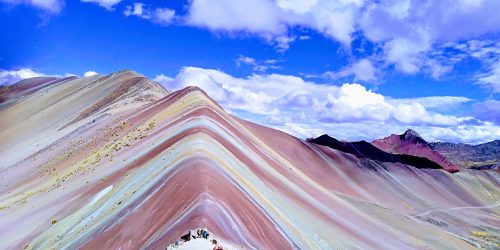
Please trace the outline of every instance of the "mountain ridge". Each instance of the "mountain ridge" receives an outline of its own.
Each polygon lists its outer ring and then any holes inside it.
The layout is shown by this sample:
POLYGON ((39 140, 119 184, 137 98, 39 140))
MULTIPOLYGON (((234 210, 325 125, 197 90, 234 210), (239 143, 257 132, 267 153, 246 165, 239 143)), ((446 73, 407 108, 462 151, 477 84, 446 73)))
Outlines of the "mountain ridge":
POLYGON ((330 147, 337 150, 348 153, 352 154, 359 158, 365 158, 378 161, 404 164, 416 167, 422 169, 422 168, 433 169, 444 169, 440 165, 426 158, 411 155, 399 154, 392 154, 384 151, 374 146, 370 143, 365 141, 347 142, 343 142, 339 141, 334 138, 327 135, 323 135, 313 139, 309 139, 308 142, 330 147))
POLYGON ((282 132, 249 122, 229 114, 202 90, 196 87, 189 87, 172 92, 154 88, 137 90, 133 87, 102 105, 98 104, 135 75, 123 73, 115 75, 86 77, 62 82, 7 99, 8 105, 0 106, 0 160, 0 181, 0 239, 6 248, 79 248, 83 249, 108 248, 165 248, 192 228, 206 228, 218 238, 237 246, 252 249, 298 249, 359 248, 376 249, 425 247, 471 249, 473 245, 494 246, 498 237, 496 231, 495 202, 499 200, 498 174, 493 171, 464 170, 455 175, 439 169, 419 169, 408 165, 382 162, 373 165, 373 171, 367 171, 362 160, 351 154, 305 141, 282 132), (493 238, 484 238, 473 235, 469 231, 479 228, 493 238), (98 107, 73 123, 67 124, 89 107, 98 107), (472 211, 454 209, 460 207, 479 207, 472 211))
POLYGON ((495 140, 493 141, 475 145, 459 143, 437 142, 430 143, 430 147, 443 155, 452 162, 465 168, 473 168, 486 169, 490 167, 498 169, 498 165, 500 165, 500 140, 495 140))
POLYGON ((404 133, 400 135, 391 135, 382 139, 373 140, 372 144, 378 148, 386 152, 390 153, 410 155, 426 158, 440 165, 444 169, 450 172, 457 172, 460 170, 458 166, 449 161, 442 155, 438 152, 433 150, 429 145, 429 143, 422 138, 418 133, 413 130, 409 129, 404 133))

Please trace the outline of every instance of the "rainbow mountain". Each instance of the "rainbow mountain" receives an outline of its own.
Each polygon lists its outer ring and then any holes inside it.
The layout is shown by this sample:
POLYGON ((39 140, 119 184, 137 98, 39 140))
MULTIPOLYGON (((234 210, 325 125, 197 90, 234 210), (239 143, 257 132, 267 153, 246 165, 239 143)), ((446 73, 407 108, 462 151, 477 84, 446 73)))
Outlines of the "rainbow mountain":
POLYGON ((353 154, 293 137, 285 133, 249 122, 229 114, 202 90, 196 87, 190 87, 173 92, 133 71, 120 71, 106 76, 100 75, 82 78, 34 78, 0 88, 0 241, 1 249, 164 249, 193 228, 206 228, 216 237, 236 248, 255 249, 474 249, 479 247, 497 249, 500 245, 500 178, 498 170, 465 170, 453 173, 440 169, 419 168, 398 162, 388 162, 358 157, 353 154))

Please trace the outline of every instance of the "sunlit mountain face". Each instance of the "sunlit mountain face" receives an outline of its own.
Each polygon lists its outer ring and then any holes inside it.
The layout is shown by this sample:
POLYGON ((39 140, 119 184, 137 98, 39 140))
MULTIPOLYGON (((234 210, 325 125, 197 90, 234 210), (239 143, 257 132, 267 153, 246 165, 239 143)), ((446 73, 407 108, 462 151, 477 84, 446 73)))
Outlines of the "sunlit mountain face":
POLYGON ((402 249, 498 249, 500 242, 500 111, 500 1, 334 0, 196 0, 139 2, 118 0, 0 0, 0 91, 0 249, 402 249))
POLYGON ((427 246, 438 248, 473 248, 479 246, 494 248, 498 241, 497 220, 499 189, 498 169, 452 169, 434 156, 438 154, 414 131, 384 139, 387 143, 398 142, 391 150, 368 142, 345 143, 327 136, 306 141, 276 130, 258 125, 229 114, 200 88, 192 87, 171 91, 133 71, 120 71, 109 75, 61 78, 45 77, 29 79, 1 89, 1 167, 2 193, 0 207, 3 246, 7 248, 154 248, 165 248, 177 242, 188 245, 180 237, 190 230, 203 227, 227 247, 259 249, 320 248, 419 248, 427 246), (399 154, 402 147, 408 155, 399 154))

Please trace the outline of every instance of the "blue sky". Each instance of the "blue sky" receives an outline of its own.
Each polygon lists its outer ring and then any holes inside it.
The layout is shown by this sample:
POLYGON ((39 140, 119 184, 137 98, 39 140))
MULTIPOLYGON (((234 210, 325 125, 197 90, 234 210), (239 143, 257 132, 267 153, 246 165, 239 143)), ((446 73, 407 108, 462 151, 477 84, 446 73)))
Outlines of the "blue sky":
POLYGON ((500 2, 495 0, 395 1, 335 0, 253 0, 131 1, 109 0, 64 1, 60 0, 0 0, 0 68, 0 84, 10 84, 23 78, 46 75, 89 75, 93 72, 106 74, 122 69, 133 69, 173 90, 195 83, 204 89, 230 112, 247 119, 303 137, 327 133, 343 139, 372 139, 414 128, 429 140, 444 140, 476 143, 500 138, 500 103, 498 99, 500 88, 500 18, 495 11, 500 9, 500 2))

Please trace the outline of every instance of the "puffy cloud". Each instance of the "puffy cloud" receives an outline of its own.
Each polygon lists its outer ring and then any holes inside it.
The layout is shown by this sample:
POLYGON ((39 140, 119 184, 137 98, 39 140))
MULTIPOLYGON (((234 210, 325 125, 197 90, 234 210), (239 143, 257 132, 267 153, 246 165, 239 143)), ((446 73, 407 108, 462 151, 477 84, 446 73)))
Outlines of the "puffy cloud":
MULTIPOLYGON (((160 83, 165 86, 171 86, 172 82, 176 79, 167 76, 163 74, 159 74, 161 75, 158 75, 152 80, 160 83)), ((169 89, 167 90, 171 90, 173 89, 169 89)))
POLYGON ((187 18, 187 22, 191 25, 207 28, 214 31, 225 31, 230 32, 239 31, 269 35, 277 35, 282 34, 287 30, 281 18, 282 10, 271 1, 267 0, 254 0, 250 1, 244 0, 194 0, 190 2, 189 11, 187 18))
POLYGON ((477 1, 429 1, 425 2, 408 0, 394 1, 372 2, 366 6, 366 10, 361 14, 360 26, 366 37, 372 41, 384 44, 384 49, 387 55, 387 59, 404 72, 411 73, 417 72, 427 58, 427 52, 432 50, 434 44, 439 43, 469 39, 489 33, 494 33, 500 31, 500 19, 494 17, 493 9, 500 9, 500 2, 491 0, 477 1))
POLYGON ((361 59, 361 60, 353 64, 350 70, 355 76, 355 80, 368 81, 370 81, 375 80, 376 76, 375 77, 376 71, 376 70, 370 60, 366 59, 361 59))
POLYGON ((144 19, 150 20, 155 23, 162 25, 168 25, 174 20, 175 16, 175 11, 167 8, 157 8, 152 10, 146 7, 146 5, 142 3, 137 2, 132 6, 128 5, 122 13, 127 17, 131 16, 135 16, 144 19))
POLYGON ((64 5, 64 1, 62 0, 0 0, 0 1, 5 3, 14 5, 23 4, 27 4, 44 11, 52 14, 56 14, 60 12, 62 9, 64 5))
POLYGON ((165 8, 158 8, 154 9, 152 14, 153 20, 154 22, 159 24, 162 25, 167 25, 171 23, 174 20, 175 16, 175 11, 171 9, 165 8))
POLYGON ((349 47, 352 40, 352 35, 355 31, 356 24, 356 20, 364 4, 364 0, 332 0, 334 1, 319 0, 313 7, 309 8, 309 20, 301 25, 307 26, 320 32, 328 37, 336 40, 349 47))
POLYGON ((80 0, 83 2, 89 3, 93 3, 98 5, 104 8, 109 11, 110 11, 114 10, 114 6, 121 2, 123 0, 80 0))
POLYGON ((148 19, 150 15, 146 15, 146 14, 143 8, 145 5, 142 3, 134 3, 134 5, 132 6, 126 6, 125 11, 124 9, 123 14, 127 17, 132 15, 148 19))
POLYGON ((385 100, 384 96, 373 92, 358 84, 343 84, 336 95, 332 95, 329 97, 329 101, 326 105, 327 110, 324 111, 321 115, 321 120, 325 122, 334 121, 342 122, 355 121, 384 121, 390 118, 392 110, 392 108, 385 100))
POLYGON ((416 73, 419 71, 422 65, 422 53, 430 49, 430 44, 427 40, 419 41, 401 38, 397 38, 387 42, 384 46, 384 50, 386 54, 386 61, 395 65, 402 72, 411 74, 416 73))
POLYGON ((35 70, 28 68, 20 68, 22 69, 14 70, 10 70, 0 69, 0 85, 10 85, 15 83, 24 79, 39 77, 57 77, 55 78, 71 77, 78 76, 76 75, 71 73, 59 74, 47 74, 35 71, 35 70))
POLYGON ((8 70, 0 69, 0 85, 9 85, 17 82, 24 79, 37 77, 48 76, 44 74, 39 72, 33 71, 32 69, 26 68, 21 68, 23 69, 15 70, 8 70))
MULTIPOLYGON (((382 67, 394 67, 403 73, 414 74, 422 72, 438 79, 452 71, 455 63, 466 58, 475 58, 484 61, 484 68, 492 67, 494 62, 500 58, 499 42, 486 40, 482 41, 470 40, 478 37, 483 38, 491 34, 495 37, 500 31, 500 20, 497 16, 496 10, 500 9, 500 1, 494 0, 473 1, 469 0, 454 0, 432 1, 406 0, 373 1, 361 0, 251 0, 190 0, 187 5, 185 14, 177 16, 174 10, 166 8, 147 8, 144 4, 137 2, 125 8, 124 15, 135 16, 163 25, 167 25, 173 22, 208 29, 215 32, 230 33, 242 33, 261 37, 280 52, 284 52, 297 40, 307 39, 307 36, 295 33, 311 30, 343 45, 345 49, 349 49, 353 40, 357 39, 368 43, 374 48, 372 54, 363 56, 371 58, 377 57, 385 63, 376 65, 382 67), (444 44, 457 44, 456 49, 462 49, 460 54, 446 54, 444 44)), ((369 81, 374 80, 373 62, 362 59, 345 68, 345 73, 354 75, 356 80, 369 81)), ((26 3, 53 13, 59 12, 63 6, 64 0, 0 0, 12 4, 26 3)), ((122 0, 80 0, 95 3, 109 10, 113 9, 122 0)), ((496 71, 491 71, 492 75, 485 75, 480 82, 491 86, 491 82, 496 80, 496 71)), ((261 66, 259 70, 263 71, 267 68, 261 66)))
POLYGON ((430 124, 436 126, 443 126, 458 125, 461 120, 453 116, 438 114, 433 114, 427 111, 424 106, 419 103, 412 103, 410 104, 403 104, 397 105, 394 111, 394 118, 398 121, 405 124, 413 124, 417 125, 424 124, 430 124))
MULTIPOLYGON (((239 116, 286 132, 304 138, 327 133, 340 139, 355 140, 371 140, 387 136, 392 133, 401 133, 409 128, 416 129, 427 141, 447 141, 471 143, 480 143, 500 138, 500 118, 497 111, 500 107, 499 101, 493 100, 473 104, 473 117, 458 117, 434 112, 441 106, 456 106, 473 100, 465 97, 437 96, 403 99, 390 98, 370 90, 359 84, 347 83, 337 86, 311 82, 295 76, 275 74, 254 74, 243 78, 235 77, 218 70, 189 67, 184 67, 174 78, 163 75, 156 76, 154 80, 162 84, 172 91, 191 85, 199 86, 231 113, 239 116)), ((23 79, 48 75, 27 68, 17 70, 0 70, 0 85, 11 84, 23 79)), ((96 73, 89 71, 87 75, 96 73)), ((270 63, 275 62, 271 58, 270 63)))
POLYGON ((470 143, 474 144, 488 142, 500 138, 500 127, 492 124, 488 123, 483 125, 462 125, 451 127, 416 127, 421 135, 429 141, 442 141, 455 142, 470 143))
MULTIPOLYGON (((254 117, 261 116, 263 122, 268 121, 272 124, 278 124, 284 121, 288 123, 301 123, 320 124, 353 122, 368 123, 386 123, 415 125, 454 126, 469 118, 464 118, 441 114, 426 108, 439 106, 439 103, 446 104, 462 103, 470 100, 464 97, 431 97, 419 99, 397 99, 387 98, 366 88, 359 84, 345 84, 338 86, 321 84, 307 81, 297 76, 274 74, 254 74, 245 78, 234 77, 218 70, 189 67, 185 67, 173 78, 160 75, 154 79, 165 85, 168 89, 175 90, 191 85, 199 86, 224 107, 233 113, 250 114, 254 117), (426 100, 430 100, 428 104, 422 105, 426 100)), ((242 61, 253 63, 253 60, 242 58, 242 61)))
POLYGON ((98 73, 94 71, 88 71, 86 72, 85 72, 83 76, 86 77, 97 75, 98 73))
MULTIPOLYGON (((433 54, 442 44, 460 41, 500 32, 500 19, 496 17, 495 10, 500 9, 500 2, 495 0, 470 1, 466 0, 427 1, 407 0, 374 1, 356 0, 315 0, 311 1, 291 0, 280 0, 276 1, 264 0, 251 1, 241 0, 192 0, 188 8, 187 24, 219 32, 243 32, 261 36, 280 51, 285 51, 296 40, 296 36, 289 34, 298 27, 313 30, 349 48, 353 39, 359 37, 369 41, 377 48, 382 49, 382 56, 387 65, 393 65, 401 72, 413 74, 423 71, 434 78, 439 78, 451 71, 456 57, 439 57, 438 61, 433 54)), ((369 72, 367 74, 359 73, 355 75, 361 80, 373 77, 369 72)), ((361 61, 359 65, 353 64, 352 66, 364 66, 364 70, 368 70, 368 61, 361 61)))
POLYGON ((279 50, 284 51, 297 37, 287 35, 289 27, 300 26, 315 30, 330 38, 339 41, 349 47, 356 24, 355 19, 363 5, 363 0, 330 0, 306 1, 282 0, 275 2, 268 0, 249 1, 245 0, 217 0, 213 1, 203 0, 194 0, 190 3, 187 23, 194 26, 207 28, 214 31, 237 32, 245 32, 257 34, 274 42, 279 50))
POLYGON ((216 70, 191 67, 184 67, 176 76, 173 80, 164 81, 158 77, 154 79, 163 84, 169 89, 179 89, 186 86, 195 85, 203 89, 213 98, 226 108, 234 110, 241 110, 257 114, 275 114, 279 113, 276 103, 294 90, 308 91, 309 95, 313 94, 322 95, 324 99, 328 91, 320 92, 327 88, 336 89, 336 87, 322 86, 316 86, 311 83, 307 83, 303 79, 293 76, 273 74, 269 75, 252 75, 246 78, 237 78, 223 72, 216 70))
POLYGON ((318 0, 305 1, 297 0, 278 0, 277 2, 278 6, 286 10, 290 10, 298 14, 304 14, 310 11, 318 2, 318 0))
POLYGON ((500 127, 492 124, 474 125, 461 125, 449 127, 424 126, 388 124, 352 123, 324 123, 316 124, 294 123, 286 123, 282 124, 274 125, 269 124, 269 126, 296 136, 302 138, 316 137, 326 133, 338 139, 343 140, 355 141, 364 140, 371 141, 377 139, 383 138, 391 134, 401 134, 405 131, 410 128, 416 131, 426 140, 430 142, 442 141, 447 142, 451 142, 470 143, 474 144, 488 142, 500 138, 500 127))

